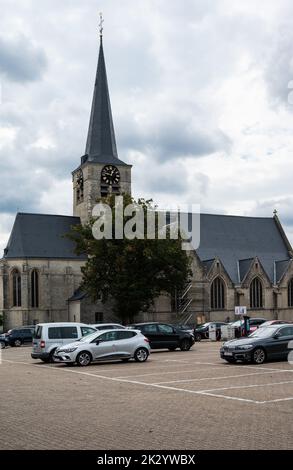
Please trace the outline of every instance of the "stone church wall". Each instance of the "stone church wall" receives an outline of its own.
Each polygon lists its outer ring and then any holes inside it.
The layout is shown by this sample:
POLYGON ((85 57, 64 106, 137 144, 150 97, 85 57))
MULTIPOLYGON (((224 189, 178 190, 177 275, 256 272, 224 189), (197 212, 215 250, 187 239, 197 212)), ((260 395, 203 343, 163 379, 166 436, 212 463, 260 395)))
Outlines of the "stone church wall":
POLYGON ((0 281, 1 286, 7 285, 3 296, 3 286, 0 291, 0 313, 3 312, 4 320, 4 330, 10 329, 19 326, 39 322, 62 321, 68 321, 68 300, 79 286, 82 278, 81 271, 82 262, 73 260, 11 260, 2 262, 2 267, 0 281), (21 274, 22 298, 21 307, 13 307, 12 302, 12 285, 11 274, 14 269, 18 269, 21 274), (31 308, 31 273, 33 269, 36 269, 39 275, 39 308, 31 308))

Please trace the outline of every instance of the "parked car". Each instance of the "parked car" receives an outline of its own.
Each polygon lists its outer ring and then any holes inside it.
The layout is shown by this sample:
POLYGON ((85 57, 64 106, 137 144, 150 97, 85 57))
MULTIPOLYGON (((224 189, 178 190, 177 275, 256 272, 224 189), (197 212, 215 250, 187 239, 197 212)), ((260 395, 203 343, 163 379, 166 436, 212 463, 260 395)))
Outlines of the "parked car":
POLYGON ((89 325, 91 326, 95 328, 95 329, 100 331, 104 330, 113 329, 123 329, 127 328, 122 325, 114 323, 100 323, 98 324, 89 325))
POLYGON ((133 358, 138 362, 145 362, 148 358, 150 351, 150 347, 148 339, 138 330, 116 329, 96 332, 85 337, 78 341, 60 347, 56 350, 54 358, 55 362, 62 362, 71 364, 76 363, 80 366, 88 366, 91 362, 111 360, 120 360, 126 362, 133 358))
POLYGON ((195 341, 200 341, 203 339, 208 339, 209 337, 209 329, 210 325, 216 325, 216 336, 219 341, 221 338, 221 328, 223 325, 227 325, 227 323, 223 322, 208 322, 198 326, 194 329, 194 333, 195 341))
POLYGON ((269 320, 271 321, 266 321, 259 326, 259 328, 261 328, 273 325, 284 324, 289 324, 293 322, 281 320, 269 320))
POLYGON ((146 323, 139 323, 131 325, 130 324, 130 328, 137 329, 141 331, 143 335, 149 339, 151 349, 162 349, 166 348, 173 351, 179 348, 183 351, 188 351, 194 343, 194 338, 191 334, 186 331, 180 330, 179 328, 169 324, 160 323, 152 322, 146 323))
POLYGON ((194 328, 192 326, 185 324, 173 324, 175 325, 171 325, 174 326, 176 328, 178 328, 180 330, 185 331, 189 333, 193 336, 194 336, 194 328))
POLYGON ((32 343, 34 331, 34 326, 25 326, 27 327, 16 328, 9 330, 7 334, 4 336, 6 336, 7 344, 13 347, 18 347, 26 343, 32 343))
POLYGON ((53 362, 53 358, 56 350, 59 347, 80 339, 90 334, 98 332, 97 330, 91 326, 80 323, 66 322, 68 323, 44 323, 36 325, 33 341, 33 350, 31 356, 34 359, 40 359, 44 362, 53 362))
POLYGON ((230 363, 234 363, 239 360, 246 362, 253 362, 257 364, 263 364, 266 360, 281 359, 286 360, 289 352, 288 343, 293 340, 293 325, 287 324, 289 325, 274 325, 264 328, 260 328, 254 332, 248 337, 228 341, 224 343, 220 351, 220 357, 230 363))
MULTIPOLYGON (((249 326, 250 328, 248 334, 252 333, 253 332, 259 328, 261 324, 265 323, 267 320, 263 318, 250 318, 249 321, 249 326)), ((244 335, 245 331, 244 320, 239 320, 231 324, 235 329, 235 335, 236 337, 240 337, 244 335)))

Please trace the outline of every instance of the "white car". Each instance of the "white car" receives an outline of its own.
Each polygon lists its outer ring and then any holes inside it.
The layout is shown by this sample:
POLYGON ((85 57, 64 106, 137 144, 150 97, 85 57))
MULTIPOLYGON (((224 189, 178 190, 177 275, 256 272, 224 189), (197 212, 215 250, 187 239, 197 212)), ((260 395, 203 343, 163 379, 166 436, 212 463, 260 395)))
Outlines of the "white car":
POLYGON ((54 362, 62 362, 71 364, 76 363, 80 366, 87 366, 93 361, 120 360, 126 362, 132 358, 139 362, 146 362, 150 353, 150 349, 149 340, 138 330, 117 329, 115 330, 112 329, 91 334, 77 341, 58 348, 55 353, 54 358, 54 362))
POLYGON ((53 362, 55 352, 58 347, 71 343, 78 340, 87 335, 95 333, 96 329, 91 326, 81 323, 69 322, 57 323, 41 323, 36 325, 33 340, 33 348, 31 356, 34 359, 39 359, 45 362, 53 362))

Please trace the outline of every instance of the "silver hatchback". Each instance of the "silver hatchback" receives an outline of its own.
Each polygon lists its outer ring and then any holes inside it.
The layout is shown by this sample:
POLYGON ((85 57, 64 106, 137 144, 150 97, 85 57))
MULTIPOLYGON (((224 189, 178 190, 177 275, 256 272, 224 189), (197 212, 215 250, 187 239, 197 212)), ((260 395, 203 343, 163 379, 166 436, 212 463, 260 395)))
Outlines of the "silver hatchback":
POLYGON ((55 353, 54 358, 55 362, 62 362, 71 364, 76 363, 80 366, 88 366, 91 362, 111 360, 120 360, 126 362, 133 358, 138 362, 145 362, 150 354, 150 348, 149 341, 139 330, 112 329, 91 334, 77 341, 58 348, 55 353))

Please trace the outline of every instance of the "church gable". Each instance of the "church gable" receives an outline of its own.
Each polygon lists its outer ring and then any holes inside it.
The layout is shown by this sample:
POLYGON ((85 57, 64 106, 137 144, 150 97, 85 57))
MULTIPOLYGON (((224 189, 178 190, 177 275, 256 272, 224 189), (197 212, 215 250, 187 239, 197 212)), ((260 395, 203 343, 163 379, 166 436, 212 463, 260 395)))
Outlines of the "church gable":
POLYGON ((245 277, 242 283, 242 287, 245 288, 249 288, 252 282, 255 278, 259 278, 264 284, 264 286, 268 288, 272 287, 272 282, 261 263, 257 256, 251 264, 250 268, 245 277))
POLYGON ((215 278, 219 277, 225 282, 226 286, 226 287, 233 288, 233 283, 223 264, 219 258, 218 257, 213 260, 210 260, 211 264, 210 263, 209 269, 206 273, 208 281, 211 283, 213 282, 215 278))
MULTIPOLYGON (((287 244, 282 235, 276 222, 276 217, 272 218, 263 218, 245 217, 201 214, 200 219, 201 235, 199 248, 196 250, 199 257, 202 261, 215 259, 217 257, 221 260, 230 278, 234 284, 239 284, 239 261, 253 259, 257 256, 272 284, 274 279, 274 269, 275 261, 290 259, 290 255, 287 244)), ((243 264, 242 268, 247 268, 243 264)))

